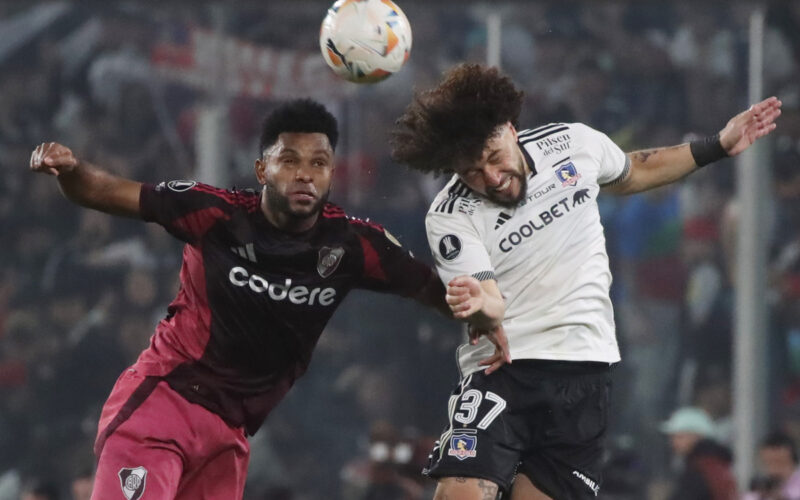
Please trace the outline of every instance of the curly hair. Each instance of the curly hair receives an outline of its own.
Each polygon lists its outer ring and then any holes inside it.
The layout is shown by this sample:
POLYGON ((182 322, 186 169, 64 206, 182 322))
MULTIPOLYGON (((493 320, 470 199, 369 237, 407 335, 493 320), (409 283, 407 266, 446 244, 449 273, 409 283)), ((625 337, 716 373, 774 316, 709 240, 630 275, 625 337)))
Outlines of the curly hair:
POLYGON ((516 88, 511 79, 496 68, 475 64, 460 64, 447 72, 436 87, 416 94, 404 112, 396 122, 391 139, 391 156, 396 162, 406 164, 414 169, 426 172, 440 173, 453 171, 456 164, 476 162, 480 159, 486 142, 496 131, 498 126, 510 121, 516 127, 522 105, 524 93, 516 88))
POLYGON ((277 141, 279 134, 286 132, 313 133, 323 133, 328 137, 331 147, 335 150, 338 139, 338 127, 336 118, 321 104, 311 99, 295 99, 282 104, 271 112, 263 123, 259 146, 259 151, 262 155, 265 150, 271 146, 277 141))

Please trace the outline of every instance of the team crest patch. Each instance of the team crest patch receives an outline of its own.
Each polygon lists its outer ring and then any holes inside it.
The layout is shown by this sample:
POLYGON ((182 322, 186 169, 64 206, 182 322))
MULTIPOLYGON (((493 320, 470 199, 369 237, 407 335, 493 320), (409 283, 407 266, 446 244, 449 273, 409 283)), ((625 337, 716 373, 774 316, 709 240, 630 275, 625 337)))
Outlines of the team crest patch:
POLYGON ((557 169, 555 173, 558 180, 562 183, 562 187, 571 186, 575 186, 577 182, 581 177, 576 168, 572 162, 568 162, 557 169))
POLYGON ((175 192, 182 192, 187 191, 197 185, 197 182, 193 181, 181 180, 174 180, 167 183, 167 187, 171 190, 175 192))
POLYGON ((326 246, 321 248, 319 251, 319 255, 317 267, 317 271, 322 278, 326 278, 332 274, 336 270, 340 263, 345 252, 344 248, 340 247, 331 248, 326 246))
POLYGON ((477 454, 476 450, 477 440, 477 436, 473 436, 462 434, 456 434, 451 437, 450 442, 450 447, 447 455, 456 457, 458 460, 462 461, 468 458, 474 458, 477 454))
POLYGON ((460 253, 462 245, 460 239, 456 235, 448 234, 441 238, 439 245, 439 251, 442 258, 449 261, 455 259, 460 253))
POLYGON ((143 466, 132 468, 122 468, 118 473, 120 478, 122 491, 125 497, 129 500, 137 500, 141 498, 145 490, 147 471, 143 466))

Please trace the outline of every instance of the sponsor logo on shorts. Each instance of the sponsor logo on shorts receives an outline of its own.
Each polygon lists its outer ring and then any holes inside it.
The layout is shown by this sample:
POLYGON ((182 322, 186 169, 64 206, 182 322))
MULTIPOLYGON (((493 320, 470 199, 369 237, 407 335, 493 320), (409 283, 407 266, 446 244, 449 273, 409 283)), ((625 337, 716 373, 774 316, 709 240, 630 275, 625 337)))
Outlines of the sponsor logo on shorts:
POLYGON ((595 496, 598 496, 599 492, 599 485, 593 480, 589 478, 577 470, 573 470, 572 475, 580 479, 584 483, 591 489, 595 496))
POLYGON ((147 471, 143 466, 132 468, 122 468, 118 473, 121 483, 122 492, 127 500, 137 500, 141 498, 145 490, 147 471))
POLYGON ((450 448, 448 451, 448 456, 453 456, 462 461, 468 458, 474 458, 477 454, 476 450, 477 440, 477 436, 471 436, 464 434, 456 434, 450 437, 450 448))

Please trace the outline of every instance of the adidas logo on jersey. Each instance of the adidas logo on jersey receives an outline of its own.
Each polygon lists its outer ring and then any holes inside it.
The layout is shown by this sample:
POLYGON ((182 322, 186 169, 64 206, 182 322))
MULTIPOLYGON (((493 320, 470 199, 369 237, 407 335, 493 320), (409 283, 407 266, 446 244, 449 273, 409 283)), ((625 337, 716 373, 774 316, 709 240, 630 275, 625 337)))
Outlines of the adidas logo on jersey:
POLYGON ((456 182, 449 188, 447 197, 436 206, 435 211, 443 213, 453 213, 457 201, 461 200, 471 192, 470 188, 460 180, 456 182))
POLYGON ((254 250, 254 246, 253 243, 248 243, 243 247, 231 247, 231 251, 239 256, 248 260, 251 262, 255 263, 257 262, 254 250))
POLYGON ((504 212, 500 212, 500 214, 498 215, 494 229, 496 230, 497 229, 507 222, 511 217, 511 215, 507 214, 504 212))

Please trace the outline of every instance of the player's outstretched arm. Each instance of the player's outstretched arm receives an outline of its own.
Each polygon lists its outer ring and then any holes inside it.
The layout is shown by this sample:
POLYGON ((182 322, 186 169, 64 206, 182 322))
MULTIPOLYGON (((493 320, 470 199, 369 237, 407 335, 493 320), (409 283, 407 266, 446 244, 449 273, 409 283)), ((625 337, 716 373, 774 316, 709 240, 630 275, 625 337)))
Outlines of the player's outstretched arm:
POLYGON ((77 158, 69 148, 57 143, 41 143, 32 153, 29 166, 32 171, 56 176, 62 191, 69 200, 84 207, 96 209, 110 214, 132 217, 140 217, 139 200, 141 183, 114 176, 77 158))
POLYGON ((413 299, 425 306, 433 308, 449 318, 453 317, 452 312, 445 300, 446 290, 434 269, 431 273, 431 277, 426 285, 421 288, 416 295, 413 296, 413 299))
POLYGON ((623 180, 605 189, 616 194, 633 194, 651 189, 677 181, 697 169, 725 157, 735 156, 748 148, 758 139, 768 134, 776 128, 775 120, 780 116, 782 102, 775 97, 770 97, 754 105, 730 119, 724 128, 716 135, 700 140, 675 146, 637 151, 628 154, 631 161, 631 167, 628 176, 623 180))

